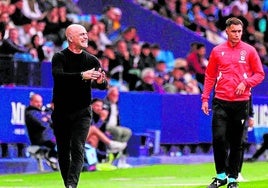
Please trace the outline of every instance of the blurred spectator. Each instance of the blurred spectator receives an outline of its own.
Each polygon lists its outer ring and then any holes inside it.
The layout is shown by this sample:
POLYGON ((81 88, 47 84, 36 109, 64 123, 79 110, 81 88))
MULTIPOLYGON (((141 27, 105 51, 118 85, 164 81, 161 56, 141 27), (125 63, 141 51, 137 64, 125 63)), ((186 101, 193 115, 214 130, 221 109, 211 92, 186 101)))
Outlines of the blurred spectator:
POLYGON ((105 32, 105 26, 103 22, 97 22, 97 24, 99 28, 99 47, 98 45, 99 50, 104 51, 106 45, 111 45, 112 43, 112 41, 110 40, 105 32))
POLYGON ((65 4, 64 5, 66 8, 68 15, 71 14, 76 14, 80 15, 82 14, 82 10, 78 6, 73 0, 57 0, 58 2, 58 7, 60 3, 61 4, 65 4))
POLYGON ((35 49, 29 49, 24 46, 20 44, 19 39, 18 30, 17 28, 13 28, 9 30, 9 38, 4 40, 3 39, 2 50, 1 54, 2 53, 8 55, 13 55, 18 52, 21 53, 30 53, 34 59, 35 56, 36 57, 37 57, 37 53, 35 49))
POLYGON ((23 6, 21 12, 22 10, 22 14, 31 20, 41 20, 46 16, 47 12, 43 12, 39 9, 39 5, 37 1, 36 3, 36 0, 23 0, 23 6))
MULTIPOLYGON (((112 137, 113 140, 125 143, 127 143, 132 135, 132 131, 128 128, 121 125, 120 118, 120 114, 118 102, 119 102, 119 94, 120 96, 119 89, 116 87, 110 87, 108 90, 107 95, 104 100, 104 109, 108 110, 108 117, 106 123, 106 131, 110 133, 112 137)), ((119 168, 128 168, 132 166, 128 164, 126 160, 127 151, 126 150, 123 150, 122 154, 119 158, 119 160, 117 166, 119 168)))
POLYGON ((45 157, 48 163, 51 167, 54 170, 58 170, 57 163, 57 158, 56 143, 52 127, 53 127, 53 123, 51 119, 51 114, 53 110, 53 106, 49 106, 51 107, 43 109, 43 99, 41 95, 37 94, 32 94, 30 97, 30 101, 29 105, 25 110, 25 122, 28 132, 29 137, 31 144, 32 145, 36 145, 44 147, 44 146, 48 148, 49 150, 45 157))
POLYGON ((3 23, 4 28, 3 26, 2 30, 3 29, 6 31, 2 34, 5 34, 2 36, 3 38, 4 39, 8 38, 9 29, 15 27, 15 25, 12 20, 11 20, 8 12, 4 12, 0 13, 0 23, 3 23))
POLYGON ((120 33, 121 33, 123 29, 121 25, 122 12, 120 8, 116 7, 112 9, 114 15, 113 24, 113 31, 120 33))
MULTIPOLYGON (((248 21, 247 20, 243 15, 241 11, 237 5, 233 5, 235 6, 232 6, 230 11, 230 13, 228 9, 226 12, 226 9, 222 9, 219 14, 219 20, 217 22, 217 26, 221 31, 225 32, 225 23, 227 19, 232 17, 236 17, 241 20, 244 24, 244 28, 246 28, 248 24, 248 21)), ((229 8, 228 6, 227 8, 229 8)))
POLYGON ((153 43, 155 44, 150 45, 150 50, 151 54, 154 58, 157 61, 155 62, 160 61, 164 61, 166 63, 166 67, 168 71, 172 70, 174 67, 174 55, 171 51, 167 50, 164 50, 160 48, 159 44, 153 43))
POLYGON ((155 88, 155 73, 153 68, 147 67, 148 68, 144 68, 141 73, 141 80, 137 82, 135 89, 137 91, 146 91, 157 92, 162 90, 158 89, 160 90, 155 90, 159 88, 155 88))
POLYGON ((98 58, 100 62, 102 69, 105 71, 106 75, 106 76, 110 77, 109 72, 109 58, 103 55, 102 56, 98 58))
MULTIPOLYGON (((187 3, 181 3, 179 7, 179 14, 183 19, 183 25, 188 28, 188 27, 191 23, 190 16, 189 18, 188 12, 187 3)), ((176 21, 176 16, 175 19, 176 21)))
POLYGON ((246 15, 248 11, 248 4, 247 0, 234 0, 230 5, 231 8, 235 6, 239 8, 239 9, 242 13, 242 15, 246 15))
POLYGON ((242 36, 242 40, 253 46, 255 46, 255 45, 259 40, 257 38, 257 34, 260 33, 256 31, 254 26, 253 23, 249 23, 249 24, 246 29, 246 31, 245 29, 242 36))
POLYGON ((131 49, 131 45, 134 43, 138 42, 139 40, 137 33, 137 31, 136 27, 132 26, 130 26, 126 28, 122 33, 123 34, 120 34, 116 41, 113 42, 115 43, 120 40, 124 40, 126 42, 128 51, 132 50, 131 49))
POLYGON ((204 13, 201 9, 201 4, 197 3, 194 3, 191 8, 188 12, 188 15, 191 22, 196 22, 197 24, 197 20, 198 18, 202 19, 200 18, 206 19, 206 15, 204 13))
POLYGON ((43 32, 45 28, 46 24, 44 21, 45 20, 38 20, 35 25, 35 29, 36 33, 39 37, 40 43, 42 44, 46 42, 46 38, 44 36, 43 32))
POLYGON ((259 43, 255 45, 257 51, 260 57, 262 64, 266 65, 267 67, 268 65, 268 59, 267 48, 262 44, 259 43))
POLYGON ((207 25, 208 26, 205 32, 206 37, 208 41, 209 41, 215 45, 223 43, 223 42, 227 40, 226 39, 223 35, 222 37, 221 31, 216 27, 216 23, 212 18, 208 20, 207 25))
POLYGON ((198 83, 187 70, 185 67, 174 67, 173 71, 171 73, 170 78, 167 84, 164 85, 165 90, 169 93, 192 94, 199 94, 200 92, 200 90, 198 86, 198 83))
POLYGON ((156 61, 155 57, 151 54, 150 44, 145 42, 145 43, 142 44, 141 49, 141 53, 140 58, 141 56, 141 62, 144 66, 145 67, 149 67, 154 68, 156 63, 156 61))
POLYGON ((115 153, 124 150, 127 144, 126 142, 120 142, 114 141, 112 140, 103 133, 99 128, 106 122, 108 115, 108 111, 103 109, 103 102, 101 99, 95 98, 92 101, 92 121, 91 125, 89 129, 88 135, 86 141, 88 143, 93 147, 96 148, 98 148, 99 141, 101 141, 109 148, 107 148, 109 152, 115 153))
MULTIPOLYGON (((25 23, 20 27, 18 27, 18 30, 19 34, 18 32, 19 40, 21 45, 25 46, 31 43, 31 39, 32 37, 36 32, 35 28, 32 23, 32 22, 29 22, 30 23, 25 23)), ((37 23, 35 22, 33 22, 33 23, 37 23)))
POLYGON ((58 4, 57 8, 58 6, 59 22, 61 28, 67 28, 69 25, 73 23, 73 21, 69 19, 67 15, 67 11, 66 4, 62 1, 63 2, 59 1, 58 4))
POLYGON ((100 57, 102 56, 102 51, 99 51, 99 50, 96 43, 93 41, 89 40, 88 43, 88 48, 87 46, 86 51, 95 56, 99 58, 100 57))
POLYGON ((133 43, 131 47, 130 56, 129 55, 129 60, 124 63, 123 65, 124 69, 123 74, 124 72, 124 77, 125 79, 128 83, 129 90, 134 90, 137 82, 140 78, 140 75, 143 68, 144 68, 141 62, 140 63, 141 56, 140 58, 141 50, 141 46, 137 43, 133 43))
POLYGON ((176 5, 176 0, 165 0, 165 5, 160 8, 159 13, 161 15, 168 18, 173 19, 174 19, 177 14, 176 5))
POLYGON ((100 38, 100 29, 98 25, 96 24, 90 24, 88 30, 88 40, 91 41, 95 43, 97 47, 97 50, 100 50, 101 49, 100 38))
POLYGON ((99 20, 105 24, 105 30, 108 36, 113 32, 113 21, 115 18, 115 16, 113 10, 115 7, 110 5, 105 7, 104 7, 102 15, 102 18, 99 20))
POLYGON ((190 53, 186 58, 188 65, 189 72, 194 76, 199 83, 204 84, 204 79, 206 67, 208 62, 207 61, 206 56, 205 58, 206 53, 206 49, 205 45, 200 43, 201 44, 197 44, 196 50, 190 53))
POLYGON ((122 76, 122 79, 126 81, 128 80, 128 74, 127 70, 124 70, 124 67, 129 64, 130 54, 130 52, 128 51, 126 42, 123 40, 119 40, 115 45, 115 52, 118 62, 118 64, 122 66, 123 69, 121 73, 123 74, 118 76, 122 76))
POLYGON ((204 37, 205 39, 206 37, 206 29, 208 25, 207 20, 207 19, 198 14, 196 14, 194 18, 194 21, 187 27, 191 30, 200 36, 204 37))
POLYGON ((163 78, 163 82, 162 85, 164 85, 167 81, 168 83, 169 77, 169 73, 167 69, 166 62, 160 60, 160 61, 157 62, 155 68, 155 73, 157 77, 163 78))
POLYGON ((52 8, 57 6, 57 1, 59 0, 36 0, 38 4, 39 8, 41 12, 45 12, 46 11, 52 9, 52 8))
POLYGON ((45 27, 43 33, 45 37, 48 41, 53 41, 53 43, 57 46, 61 46, 63 42, 65 39, 65 28, 62 28, 60 22, 60 20, 58 12, 58 7, 54 7, 50 10, 49 10, 45 18, 44 19, 45 23, 45 27))
POLYGON ((29 44, 29 48, 31 48, 36 49, 38 56, 39 63, 40 62, 44 62, 42 61, 46 58, 45 57, 43 46, 43 43, 40 43, 40 39, 39 35, 35 34, 36 35, 33 35, 31 39, 31 43, 29 44))
POLYGON ((16 26, 20 26, 26 23, 32 22, 31 21, 31 19, 25 16, 23 12, 22 13, 23 5, 23 0, 11 0, 11 4, 15 5, 14 13, 13 11, 10 15, 10 17, 11 19, 16 26))

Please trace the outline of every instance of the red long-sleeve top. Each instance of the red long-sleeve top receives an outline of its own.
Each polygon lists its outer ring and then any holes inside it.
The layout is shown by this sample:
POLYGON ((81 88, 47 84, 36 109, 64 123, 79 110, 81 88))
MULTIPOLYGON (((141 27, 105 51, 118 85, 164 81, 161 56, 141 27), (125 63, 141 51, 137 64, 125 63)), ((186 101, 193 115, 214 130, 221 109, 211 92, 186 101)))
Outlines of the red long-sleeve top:
POLYGON ((265 74, 264 73, 262 64, 258 54, 255 48, 244 42, 240 41, 236 46, 232 47, 228 41, 224 43, 215 47, 212 51, 210 55, 209 62, 205 74, 205 80, 202 97, 202 102, 207 102, 209 99, 210 93, 215 86, 215 96, 216 98, 228 101, 240 101, 249 100, 251 88, 255 86, 260 83, 264 78, 265 74), (245 92, 241 95, 235 94, 235 90, 242 81, 246 86, 245 92))

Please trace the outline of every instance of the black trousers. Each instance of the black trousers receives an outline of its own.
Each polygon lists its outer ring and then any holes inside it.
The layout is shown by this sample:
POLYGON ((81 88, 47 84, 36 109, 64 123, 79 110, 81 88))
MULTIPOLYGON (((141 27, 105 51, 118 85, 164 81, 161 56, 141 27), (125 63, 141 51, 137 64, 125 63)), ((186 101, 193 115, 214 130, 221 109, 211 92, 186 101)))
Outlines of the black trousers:
POLYGON ((73 113, 68 113, 60 111, 54 110, 53 114, 52 112, 53 127, 56 139, 58 156, 59 165, 61 173, 65 186, 67 187, 71 185, 73 187, 77 187, 77 186, 84 162, 85 141, 88 133, 90 124, 91 116, 91 109, 90 107, 73 113))
POLYGON ((239 166, 241 163, 241 157, 243 154, 243 137, 245 129, 247 117, 248 117, 248 101, 236 101, 234 102, 226 101, 214 98, 212 106, 213 112, 212 123, 212 127, 213 145, 215 166, 217 174, 226 172, 229 177, 237 179, 239 168, 239 166))

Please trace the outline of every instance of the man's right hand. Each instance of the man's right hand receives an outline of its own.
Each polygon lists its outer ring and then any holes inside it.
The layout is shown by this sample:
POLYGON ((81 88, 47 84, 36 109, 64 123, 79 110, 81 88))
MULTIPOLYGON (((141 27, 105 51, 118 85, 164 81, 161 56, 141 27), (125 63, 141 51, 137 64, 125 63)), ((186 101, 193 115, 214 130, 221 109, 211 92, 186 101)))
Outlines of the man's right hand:
POLYGON ((202 107, 201 108, 203 112, 207 115, 209 115, 209 112, 210 110, 208 106, 208 102, 202 102, 202 107))

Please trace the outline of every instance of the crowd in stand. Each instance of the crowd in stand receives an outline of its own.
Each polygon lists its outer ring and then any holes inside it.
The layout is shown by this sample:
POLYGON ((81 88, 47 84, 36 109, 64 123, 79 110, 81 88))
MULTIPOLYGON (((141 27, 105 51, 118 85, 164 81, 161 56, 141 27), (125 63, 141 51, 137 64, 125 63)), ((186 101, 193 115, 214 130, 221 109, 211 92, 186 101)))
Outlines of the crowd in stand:
MULTIPOLYGON (((110 85, 114 85, 119 87, 121 91, 147 91, 163 93, 199 94, 202 89, 204 72, 207 64, 206 53, 206 47, 202 44, 198 43, 188 44, 193 46, 186 57, 175 58, 172 52, 161 49, 161 44, 152 44, 140 40, 137 29, 133 26, 126 26, 121 24, 123 13, 121 9, 112 5, 104 7, 103 11, 101 15, 90 15, 85 19, 83 13, 73 1, 52 0, 48 1, 36 0, 9 0, 0 2, 0 50, 1 54, 16 54, 24 53, 29 54, 27 61, 49 62, 55 52, 63 48, 67 47, 66 38, 64 34, 65 28, 72 23, 79 23, 85 26, 88 32, 89 41, 87 51, 99 58, 103 68, 109 77, 110 85), (15 37, 12 37, 11 31, 17 33, 15 37)), ((133 1, 159 14, 172 20, 181 27, 185 27, 203 37, 205 37, 214 44, 218 44, 226 40, 225 32, 223 27, 226 19, 232 16, 240 17, 245 24, 245 31, 243 40, 255 46, 259 53, 264 64, 268 64, 267 47, 268 49, 268 19, 267 14, 268 6, 268 1, 255 0, 251 1, 241 0, 230 1, 208 0, 159 0, 155 1, 143 0, 133 1)))
POLYGON ((267 65, 268 36, 268 19, 267 15, 268 7, 268 0, 222 0, 224 1, 216 0, 157 0, 153 1, 149 0, 135 0, 135 2, 148 9, 164 17, 166 17, 172 20, 180 26, 191 30, 201 36, 206 38, 215 45, 221 43, 226 40, 225 28, 225 21, 229 18, 233 16, 237 17, 242 20, 245 26, 244 30, 243 41, 244 41, 256 47, 262 59, 263 63, 267 65))

